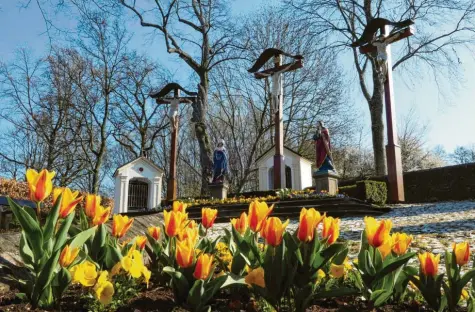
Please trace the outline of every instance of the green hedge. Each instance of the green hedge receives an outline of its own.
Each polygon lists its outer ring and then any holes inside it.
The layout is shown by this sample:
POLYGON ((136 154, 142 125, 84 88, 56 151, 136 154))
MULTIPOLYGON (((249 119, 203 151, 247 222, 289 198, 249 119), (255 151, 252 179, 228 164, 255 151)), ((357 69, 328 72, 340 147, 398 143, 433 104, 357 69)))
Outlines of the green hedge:
POLYGON ((358 199, 364 200, 364 201, 378 205, 384 205, 387 200, 387 187, 385 182, 374 181, 368 180, 358 181, 355 185, 345 186, 339 188, 339 192, 358 199))

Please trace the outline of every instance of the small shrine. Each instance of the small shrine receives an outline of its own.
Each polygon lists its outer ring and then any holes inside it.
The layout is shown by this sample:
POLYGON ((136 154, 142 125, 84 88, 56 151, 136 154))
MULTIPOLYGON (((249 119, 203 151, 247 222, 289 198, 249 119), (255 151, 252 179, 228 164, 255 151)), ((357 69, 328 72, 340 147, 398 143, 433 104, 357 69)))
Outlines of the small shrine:
MULTIPOLYGON (((285 146, 284 147, 284 153, 285 175, 281 184, 285 188, 290 188, 296 190, 303 190, 304 188, 312 186, 312 161, 304 157, 300 154, 285 146)), ((272 147, 261 155, 256 161, 259 172, 259 190, 264 191, 274 189, 274 158, 273 147, 272 147)))
POLYGON ((160 206, 162 195, 162 179, 165 172, 149 159, 145 157, 140 157, 118 168, 113 175, 115 180, 114 207, 114 214, 151 210, 160 206))

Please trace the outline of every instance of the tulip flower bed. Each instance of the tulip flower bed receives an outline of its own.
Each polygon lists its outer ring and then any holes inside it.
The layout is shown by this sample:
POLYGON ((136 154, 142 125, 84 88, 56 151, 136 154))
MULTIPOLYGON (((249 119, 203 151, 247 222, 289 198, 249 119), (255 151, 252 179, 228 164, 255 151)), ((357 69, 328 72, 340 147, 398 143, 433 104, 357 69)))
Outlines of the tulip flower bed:
POLYGON ((188 218, 186 203, 174 202, 170 210, 164 210, 164 223, 150 226, 144 234, 128 240, 124 237, 133 225, 135 219, 120 215, 114 215, 110 232, 105 225, 111 212, 110 208, 103 207, 99 196, 87 195, 84 209, 75 209, 82 197, 68 189, 53 189, 51 182, 53 174, 44 170, 39 173, 28 171, 30 196, 39 204, 53 192, 54 206, 43 221, 39 210, 21 207, 10 201, 11 208, 21 226, 20 254, 24 263, 25 277, 18 281, 19 291, 16 295, 22 303, 0 302, 0 310, 23 311, 27 309, 75 311, 282 311, 328 311, 343 306, 349 311, 370 311, 376 307, 384 311, 407 311, 411 310, 460 311, 461 303, 466 304, 468 311, 474 311, 475 289, 467 284, 475 277, 475 269, 469 269, 472 259, 468 243, 454 244, 452 249, 444 253, 446 274, 439 274, 440 256, 428 252, 417 254, 410 250, 412 237, 404 233, 391 233, 392 221, 364 217, 365 228, 362 232, 358 255, 353 259, 348 258, 348 244, 340 239, 340 219, 327 216, 312 208, 302 208, 297 229, 293 233, 286 230, 289 220, 284 221, 272 215, 274 206, 255 200, 249 204, 248 211, 229 221, 232 225, 219 236, 211 239, 207 234, 217 220, 218 210, 210 208, 202 208, 200 224, 188 218), (413 257, 418 259, 417 267, 408 264, 413 257), (73 223, 77 212, 80 220, 73 223))

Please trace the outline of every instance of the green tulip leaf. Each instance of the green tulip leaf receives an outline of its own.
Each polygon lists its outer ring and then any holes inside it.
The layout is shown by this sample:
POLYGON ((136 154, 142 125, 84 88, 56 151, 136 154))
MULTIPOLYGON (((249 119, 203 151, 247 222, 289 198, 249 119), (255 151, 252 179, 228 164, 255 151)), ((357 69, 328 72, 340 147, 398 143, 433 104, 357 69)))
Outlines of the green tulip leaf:
POLYGON ((47 242, 53 235, 55 230, 56 224, 58 220, 60 207, 61 207, 62 198, 62 194, 60 194, 47 217, 43 229, 44 241, 47 242))
POLYGON ((69 230, 75 216, 75 215, 74 211, 72 213, 68 215, 66 219, 63 220, 58 231, 55 236, 55 243, 53 249, 53 251, 57 251, 59 249, 63 248, 64 244, 66 243, 69 230))

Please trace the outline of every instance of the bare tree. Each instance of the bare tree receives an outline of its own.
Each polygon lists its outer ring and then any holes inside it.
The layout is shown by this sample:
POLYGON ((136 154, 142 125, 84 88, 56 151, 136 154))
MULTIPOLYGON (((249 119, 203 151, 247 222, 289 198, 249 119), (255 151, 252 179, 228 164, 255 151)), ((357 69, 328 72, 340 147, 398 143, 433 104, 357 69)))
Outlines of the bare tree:
MULTIPOLYGON (((399 21, 409 18, 414 19, 417 26, 417 34, 409 39, 397 44, 402 46, 394 55, 393 69, 405 67, 420 76, 422 71, 419 66, 424 65, 437 76, 445 71, 451 74, 457 69, 458 59, 456 48, 474 43, 475 38, 474 34, 475 26, 475 0, 450 0, 446 1, 428 0, 403 1, 396 4, 391 0, 285 0, 285 11, 291 8, 300 22, 308 26, 311 32, 318 36, 329 38, 328 47, 335 53, 350 51, 349 43, 357 40, 368 22, 377 17, 384 17, 394 21, 399 21)), ((383 102, 383 76, 374 54, 360 55, 355 47, 351 52, 361 90, 370 110, 373 146, 376 174, 381 175, 386 173, 384 141, 383 102)))
POLYGON ((120 0, 121 5, 131 11, 139 20, 142 26, 154 29, 163 35, 166 49, 168 53, 176 55, 198 76, 198 100, 193 106, 192 120, 200 151, 201 179, 201 189, 202 193, 206 191, 212 164, 210 145, 206 119, 208 110, 209 74, 214 67, 223 62, 236 58, 233 54, 237 49, 233 48, 235 33, 233 25, 230 21, 227 6, 224 1, 202 0, 184 0, 156 1, 153 9, 145 5, 141 8, 136 1, 120 0))
POLYGON ((118 102, 114 105, 111 119, 114 129, 113 136, 117 142, 125 148, 136 158, 150 153, 156 140, 168 125, 166 115, 166 107, 157 105, 148 95, 152 88, 165 84, 166 78, 165 73, 158 73, 158 66, 143 56, 138 55, 134 53, 127 56, 124 62, 124 66, 119 78, 119 87, 114 91, 118 98, 118 102))
POLYGON ((454 151, 450 156, 450 157, 455 164, 475 163, 475 145, 470 145, 472 146, 465 146, 467 147, 461 146, 457 146, 454 151))

